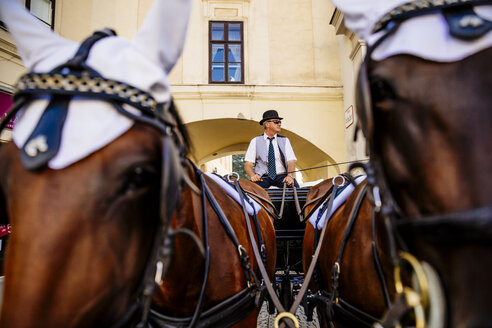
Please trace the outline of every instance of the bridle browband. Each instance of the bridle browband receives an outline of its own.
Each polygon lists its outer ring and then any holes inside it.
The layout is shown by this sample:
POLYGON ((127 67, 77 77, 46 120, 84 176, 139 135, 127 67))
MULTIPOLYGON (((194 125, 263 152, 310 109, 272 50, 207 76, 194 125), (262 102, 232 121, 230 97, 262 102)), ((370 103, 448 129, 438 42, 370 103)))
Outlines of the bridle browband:
POLYGON ((133 120, 154 127, 162 136, 162 160, 160 216, 149 258, 142 281, 135 295, 135 302, 112 327, 123 327, 138 319, 137 327, 146 327, 152 298, 156 288, 165 274, 172 251, 174 233, 169 225, 185 179, 183 166, 188 145, 187 136, 181 124, 172 100, 167 103, 159 103, 148 93, 126 83, 105 78, 85 63, 92 47, 100 39, 117 35, 113 30, 106 29, 96 32, 83 42, 73 58, 48 73, 28 73, 22 76, 17 84, 12 107, 0 122, 0 131, 2 131, 19 110, 40 96, 49 96, 51 100, 44 113, 51 112, 60 116, 54 124, 43 126, 43 115, 27 143, 38 133, 46 134, 48 149, 44 151, 32 152, 25 146, 20 150, 21 161, 28 170, 42 170, 58 151, 61 138, 61 132, 69 104, 73 97, 81 97, 108 102, 121 114, 133 120), (125 109, 124 104, 131 106, 139 111, 140 116, 125 109), (49 131, 47 128, 54 126, 56 131, 49 131))
MULTIPOLYGON (((482 36, 492 29, 492 22, 482 19, 474 13, 473 6, 477 5, 492 4, 492 0, 424 0, 408 2, 390 11, 376 24, 372 32, 381 32, 382 36, 368 49, 363 63, 360 69, 357 84, 357 109, 361 127, 367 140, 367 145, 371 160, 366 164, 355 164, 351 168, 362 167, 368 175, 369 192, 375 202, 376 210, 382 214, 389 239, 392 260, 396 271, 400 272, 402 262, 410 263, 414 272, 420 271, 420 263, 406 252, 403 257, 398 249, 406 250, 409 243, 417 239, 432 240, 436 242, 452 242, 464 243, 472 241, 490 242, 492 238, 492 206, 452 213, 440 214, 417 219, 405 218, 395 201, 393 196, 388 186, 388 180, 386 176, 375 146, 374 135, 373 107, 368 72, 372 52, 385 40, 397 31, 401 23, 414 17, 441 12, 449 26, 451 36, 466 41, 473 40, 482 36), (462 18, 468 15, 475 19, 476 24, 460 24, 462 18)), ((397 288, 398 298, 383 319, 376 327, 393 327, 411 309, 415 309, 417 327, 425 326, 425 306, 417 302, 412 302, 407 294, 397 288)), ((427 295, 419 295, 421 299, 427 295)))

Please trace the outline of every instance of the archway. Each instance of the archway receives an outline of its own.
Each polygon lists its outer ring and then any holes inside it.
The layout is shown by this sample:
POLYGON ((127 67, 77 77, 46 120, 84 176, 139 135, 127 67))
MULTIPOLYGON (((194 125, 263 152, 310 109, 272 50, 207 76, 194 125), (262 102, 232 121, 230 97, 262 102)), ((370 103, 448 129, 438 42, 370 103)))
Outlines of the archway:
MULTIPOLYGON (((218 119, 204 120, 191 122, 186 124, 188 130, 192 141, 192 146, 191 155, 198 165, 202 164, 211 160, 234 154, 245 153, 250 141, 253 137, 263 133, 263 129, 256 121, 226 118, 222 119, 218 119)), ((293 132, 282 128, 281 134, 289 138, 297 157, 297 169, 301 171, 302 175, 304 181, 313 181, 330 177, 345 171, 345 167, 336 165, 336 161, 328 154, 319 148, 312 142, 293 132)))

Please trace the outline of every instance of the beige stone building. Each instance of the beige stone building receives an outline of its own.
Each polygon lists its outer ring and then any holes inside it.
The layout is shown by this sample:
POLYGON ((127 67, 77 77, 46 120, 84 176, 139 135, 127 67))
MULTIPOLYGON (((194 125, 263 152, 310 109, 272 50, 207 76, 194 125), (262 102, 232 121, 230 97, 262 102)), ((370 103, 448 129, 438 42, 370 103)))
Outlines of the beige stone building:
MULTIPOLYGON (((311 181, 332 176, 345 171, 347 166, 336 164, 365 158, 363 140, 352 142, 356 118, 353 91, 358 66, 363 58, 364 46, 353 33, 345 29, 342 15, 328 0, 193 0, 193 7, 184 53, 170 75, 173 94, 182 116, 190 132, 194 146, 191 155, 193 160, 205 170, 217 169, 219 173, 232 171, 232 163, 228 155, 244 153, 251 138, 262 133, 262 127, 257 123, 266 109, 277 109, 283 118, 283 134, 290 138, 297 158, 298 177, 305 181, 311 181)), ((29 0, 29 9, 65 38, 80 41, 97 29, 111 26, 122 36, 131 38, 142 22, 153 0, 115 0, 93 1, 71 0, 29 0)), ((0 80, 1 110, 5 111, 9 95, 14 91, 15 80, 25 71, 12 41, 5 29, 0 29, 0 80)), ((8 130, 0 138, 7 140, 11 137, 8 130)))

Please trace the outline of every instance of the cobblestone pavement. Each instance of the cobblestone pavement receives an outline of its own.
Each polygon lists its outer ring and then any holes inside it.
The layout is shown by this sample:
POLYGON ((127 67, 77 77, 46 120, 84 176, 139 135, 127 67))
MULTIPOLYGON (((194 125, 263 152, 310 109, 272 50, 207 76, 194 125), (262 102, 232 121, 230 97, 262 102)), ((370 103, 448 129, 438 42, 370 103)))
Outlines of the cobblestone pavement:
MULTIPOLYGON (((267 302, 264 302, 258 318, 257 328, 274 328, 275 315, 269 315, 267 308, 267 302)), ((308 322, 304 313, 304 309, 301 305, 296 312, 296 316, 299 320, 300 328, 318 328, 319 326, 317 315, 315 310, 313 317, 313 321, 308 322)))

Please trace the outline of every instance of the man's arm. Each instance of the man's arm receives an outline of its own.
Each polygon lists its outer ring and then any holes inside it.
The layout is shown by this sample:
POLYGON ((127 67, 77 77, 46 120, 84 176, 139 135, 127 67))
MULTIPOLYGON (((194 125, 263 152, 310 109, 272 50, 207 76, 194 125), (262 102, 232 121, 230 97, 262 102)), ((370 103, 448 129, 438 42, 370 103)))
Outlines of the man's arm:
POLYGON ((253 165, 255 161, 256 155, 256 140, 254 137, 250 142, 247 151, 245 155, 245 170, 248 175, 253 182, 262 181, 261 177, 257 174, 254 172, 253 165))
POLYGON ((288 175, 284 178, 283 182, 286 182, 291 187, 294 183, 294 177, 295 165, 297 158, 296 158, 289 139, 287 138, 285 147, 286 155, 287 167, 287 171, 288 175))
POLYGON ((245 170, 248 175, 253 182, 262 181, 261 177, 257 174, 254 171, 253 167, 253 163, 248 161, 245 161, 245 170))

